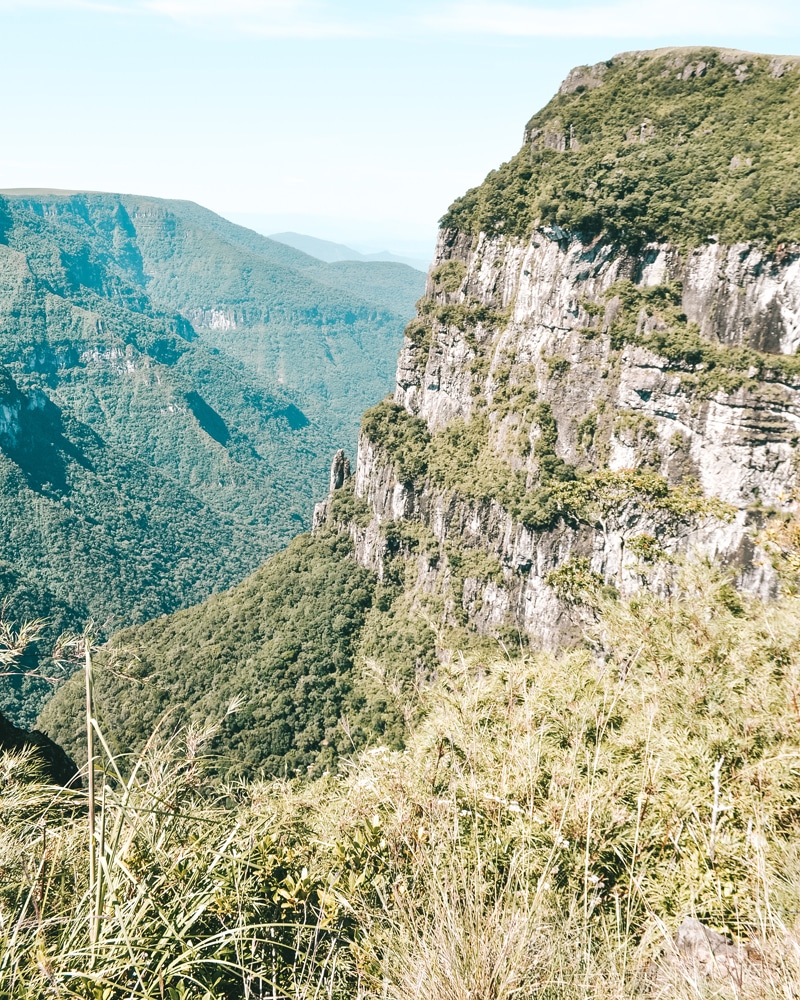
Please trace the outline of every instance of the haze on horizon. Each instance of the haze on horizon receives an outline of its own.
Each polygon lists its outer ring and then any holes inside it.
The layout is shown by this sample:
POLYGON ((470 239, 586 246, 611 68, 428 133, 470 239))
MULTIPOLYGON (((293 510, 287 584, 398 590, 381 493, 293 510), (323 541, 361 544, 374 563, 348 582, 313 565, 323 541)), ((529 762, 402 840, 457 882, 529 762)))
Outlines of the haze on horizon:
POLYGON ((116 191, 192 200, 262 232, 293 230, 371 250, 424 253, 432 248, 437 221, 453 199, 518 150, 525 121, 550 98, 571 66, 603 60, 622 50, 703 43, 766 52, 800 53, 800 8, 789 0, 704 0, 645 6, 628 0, 585 0, 493 2, 486 0, 420 0, 376 6, 355 0, 0 0, 6 79, 12 81, 4 111, 4 142, 0 148, 0 188, 36 187, 116 191))

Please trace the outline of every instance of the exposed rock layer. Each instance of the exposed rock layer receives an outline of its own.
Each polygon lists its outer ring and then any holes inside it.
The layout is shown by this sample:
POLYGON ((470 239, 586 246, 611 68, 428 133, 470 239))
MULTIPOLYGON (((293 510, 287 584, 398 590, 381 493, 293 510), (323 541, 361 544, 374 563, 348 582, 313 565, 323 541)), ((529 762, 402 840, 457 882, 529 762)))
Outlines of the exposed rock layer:
MULTIPOLYGON (((521 627, 549 646, 571 635, 575 619, 547 582, 548 574, 574 556, 588 558, 592 571, 625 592, 642 584, 642 567, 625 552, 625 540, 638 534, 654 536, 668 556, 693 548, 731 564, 739 585, 769 597, 779 585, 768 559, 753 542, 763 507, 786 511, 793 507, 800 433, 800 379, 770 370, 749 378, 734 391, 698 392, 690 373, 643 346, 629 345, 614 351, 609 333, 618 305, 613 286, 626 280, 642 288, 681 282, 683 311, 708 342, 792 355, 800 342, 800 247, 771 256, 757 246, 703 246, 685 255, 667 244, 649 245, 637 254, 601 238, 588 244, 578 235, 549 229, 537 232, 529 242, 482 236, 474 243, 458 233, 442 231, 425 298, 433 306, 483 307, 496 318, 474 324, 433 320, 430 345, 407 338, 398 363, 395 400, 436 434, 459 418, 469 421, 480 407, 491 415, 491 437, 496 452, 533 477, 537 460, 512 454, 511 441, 521 422, 519 411, 492 406, 501 381, 535 390, 538 399, 549 403, 558 427, 557 455, 578 468, 653 468, 673 483, 696 478, 705 494, 725 501, 738 511, 729 524, 714 519, 668 527, 646 512, 631 509, 610 530, 562 525, 541 533, 524 527, 496 502, 464 499, 429 482, 403 482, 389 454, 362 434, 355 473, 355 493, 368 502, 374 518, 368 528, 350 524, 360 562, 383 572, 385 522, 407 519, 424 525, 442 546, 476 548, 500 561, 504 583, 468 579, 459 599, 480 629, 494 629, 505 623, 521 627), (464 278, 457 292, 442 292, 435 281, 436 269, 452 260, 463 264, 464 278), (588 447, 583 431, 590 416, 597 424, 588 447)), ((447 559, 436 573, 420 560, 420 583, 432 590, 447 580, 447 559)), ((325 506, 317 513, 317 524, 327 516, 325 506)))
MULTIPOLYGON (((387 544, 387 524, 408 523, 430 534, 438 553, 408 546, 406 554, 416 561, 419 590, 446 590, 481 630, 512 624, 549 646, 564 640, 579 619, 552 586, 551 572, 577 557, 599 579, 626 594, 645 583, 658 587, 668 581, 674 556, 694 549, 729 564, 739 586, 767 597, 778 592, 778 576, 758 541, 765 520, 794 510, 800 434, 800 366, 793 359, 800 346, 800 244, 750 241, 723 245, 715 235, 692 247, 664 240, 645 243, 572 232, 557 224, 537 224, 527 237, 497 232, 514 212, 513 202, 500 203, 501 183, 508 182, 508 199, 520 193, 502 171, 487 180, 483 213, 495 213, 495 232, 443 228, 416 322, 410 324, 398 364, 395 402, 455 449, 477 419, 489 435, 480 456, 499 460, 529 495, 544 483, 538 440, 544 431, 531 416, 532 399, 555 419, 554 459, 575 468, 578 477, 642 469, 675 487, 696 482, 703 495, 728 505, 728 516, 682 515, 627 501, 604 517, 569 518, 535 529, 497 494, 449 488, 434 473, 406 474, 386 443, 361 432, 353 491, 369 512, 339 523, 354 537, 358 560, 382 573, 396 550, 387 544), (465 579, 455 579, 447 552, 477 552, 491 560, 465 579), (631 541, 652 540, 660 554, 655 560, 638 557, 631 541), (659 300, 670 303, 661 313, 645 304, 659 300)), ((668 70, 690 88, 705 77, 709 64, 689 49, 667 53, 668 70)), ((528 126, 524 142, 566 156, 581 145, 565 122, 560 136, 528 126)), ((608 63, 573 70, 560 90, 561 96, 603 89, 608 63)), ((463 206, 481 203, 481 189, 470 193, 447 218, 476 219, 463 206)), ((646 143, 655 128, 648 118, 626 141, 646 143)), ((647 53, 620 56, 611 63, 640 65, 647 53)), ((742 55, 721 50, 713 59, 730 66, 742 55)), ((316 524, 334 516, 328 502, 317 509, 316 524)), ((775 62, 777 80, 787 68, 775 62)))

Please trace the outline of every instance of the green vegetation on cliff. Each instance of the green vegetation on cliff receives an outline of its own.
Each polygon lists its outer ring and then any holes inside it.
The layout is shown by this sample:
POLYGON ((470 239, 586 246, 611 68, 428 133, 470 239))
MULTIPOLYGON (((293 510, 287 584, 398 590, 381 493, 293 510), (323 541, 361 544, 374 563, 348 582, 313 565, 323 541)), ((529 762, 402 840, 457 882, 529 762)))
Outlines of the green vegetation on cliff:
MULTIPOLYGON (((612 348, 619 350, 628 345, 644 347, 663 358, 681 374, 684 385, 699 399, 719 392, 730 394, 744 386, 754 387, 765 381, 785 381, 792 385, 800 382, 800 356, 765 352, 742 346, 723 346, 703 338, 697 325, 689 322, 681 307, 681 288, 679 283, 641 288, 626 279, 611 285, 606 294, 606 299, 619 305, 608 331, 612 348)), ((595 328, 586 328, 586 336, 595 336, 595 328)))
POLYGON ((701 245, 711 235, 725 243, 756 239, 774 246, 785 241, 800 241, 800 193, 795 179, 800 165, 800 63, 795 59, 699 48, 624 54, 601 64, 573 71, 549 104, 530 119, 524 149, 453 204, 441 225, 475 234, 481 231, 529 238, 535 225, 556 225, 589 239, 601 233, 632 246, 653 240, 669 240, 681 246, 701 245))
POLYGON ((468 421, 458 418, 431 436, 424 421, 390 400, 385 400, 364 415, 363 430, 370 441, 385 451, 401 481, 435 485, 469 500, 494 501, 532 531, 547 531, 563 521, 572 525, 582 523, 601 528, 636 511, 675 521, 710 517, 728 520, 734 511, 728 504, 703 494, 697 483, 690 480, 671 486, 664 477, 646 468, 615 471, 602 467, 594 470, 574 468, 556 454, 557 426, 549 404, 537 401, 526 412, 529 422, 525 431, 535 430, 533 452, 538 466, 534 482, 529 482, 526 471, 512 468, 512 455, 498 453, 491 445, 492 425, 488 414, 481 410, 468 421))

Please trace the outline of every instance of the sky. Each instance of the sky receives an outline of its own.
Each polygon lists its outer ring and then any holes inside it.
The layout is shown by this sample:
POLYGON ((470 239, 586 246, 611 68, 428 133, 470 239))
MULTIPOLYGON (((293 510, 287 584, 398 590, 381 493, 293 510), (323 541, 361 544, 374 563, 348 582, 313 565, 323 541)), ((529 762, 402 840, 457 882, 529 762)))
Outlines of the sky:
POLYGON ((0 147, 0 188, 39 187, 112 191, 189 199, 263 232, 293 230, 371 250, 424 254, 432 248, 438 221, 453 200, 518 150, 526 120, 548 100, 572 66, 604 60, 621 51, 676 45, 709 44, 783 54, 800 54, 800 4, 795 0, 460 0, 43 0, 0 0, 3 96, 0 147))

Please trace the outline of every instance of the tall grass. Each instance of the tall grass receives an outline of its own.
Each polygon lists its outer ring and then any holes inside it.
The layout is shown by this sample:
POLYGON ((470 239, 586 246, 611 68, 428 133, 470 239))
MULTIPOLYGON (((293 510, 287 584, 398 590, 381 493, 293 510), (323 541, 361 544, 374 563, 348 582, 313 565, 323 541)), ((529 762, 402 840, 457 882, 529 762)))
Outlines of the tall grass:
POLYGON ((201 753, 205 734, 185 733, 162 742, 154 740, 123 781, 116 770, 100 788, 95 836, 96 882, 90 880, 87 834, 88 790, 57 791, 25 782, 24 762, 14 761, 15 775, 5 785, 2 801, 4 826, 0 841, 3 882, 0 891, 0 994, 12 996, 145 997, 223 996, 266 997, 282 995, 301 955, 308 971, 324 942, 334 936, 319 924, 316 889, 303 874, 300 827, 280 818, 274 805, 205 783, 201 753))
POLYGON ((5 759, 0 804, 0 993, 16 997, 265 997, 457 1000, 657 996, 797 997, 800 980, 800 599, 791 597, 767 606, 737 594, 710 567, 686 567, 668 599, 650 595, 604 604, 585 644, 561 655, 498 656, 496 661, 455 657, 423 699, 419 721, 402 753, 376 747, 317 783, 263 782, 227 788, 204 773, 204 734, 155 735, 139 760, 124 764, 103 751, 96 826, 97 884, 93 898, 88 880, 87 792, 50 790, 27 780, 30 761, 5 759), (687 915, 731 936, 740 949, 730 966, 697 966, 674 951, 672 934, 687 915))

